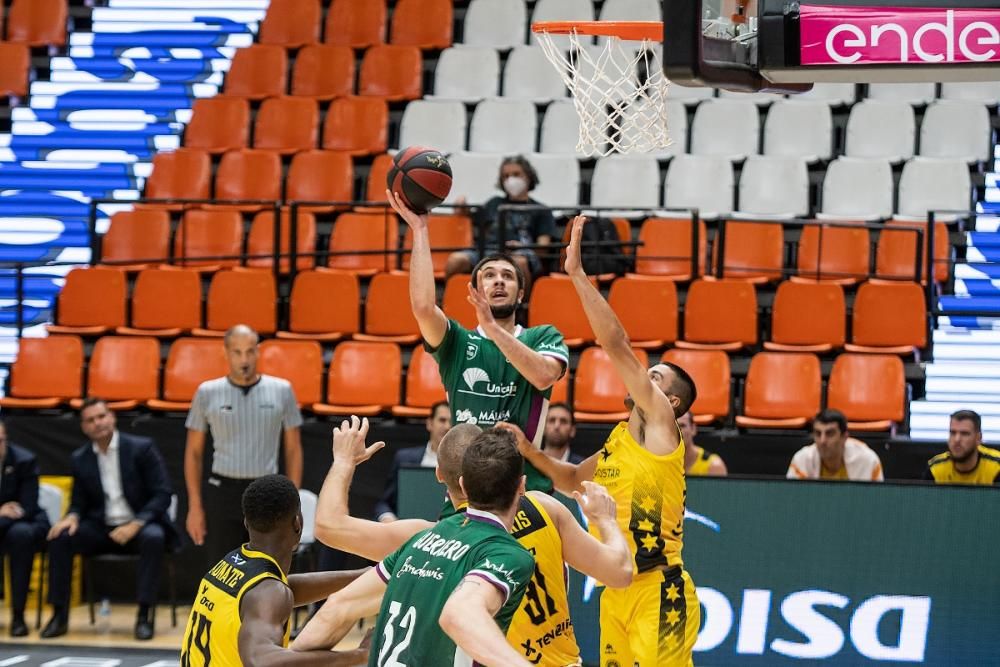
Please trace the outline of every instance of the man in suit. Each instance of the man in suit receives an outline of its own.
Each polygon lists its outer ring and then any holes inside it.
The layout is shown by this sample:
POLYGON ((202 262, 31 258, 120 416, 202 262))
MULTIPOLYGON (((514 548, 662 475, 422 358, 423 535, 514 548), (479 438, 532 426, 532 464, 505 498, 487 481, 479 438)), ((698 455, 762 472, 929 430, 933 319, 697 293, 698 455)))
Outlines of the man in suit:
POLYGON ((574 464, 579 464, 585 459, 571 450, 571 443, 576 434, 575 420, 573 412, 567 403, 559 403, 549 404, 543 439, 543 451, 553 459, 574 464))
POLYGON ((9 561, 11 617, 9 632, 11 637, 22 637, 28 635, 28 628, 24 620, 24 612, 34 556, 44 543, 49 527, 49 520, 38 504, 39 480, 39 468, 34 454, 21 447, 8 443, 5 425, 0 421, 0 550, 9 561))
POLYGON ((41 633, 42 638, 58 637, 67 633, 72 561, 75 554, 91 555, 110 553, 138 554, 137 595, 139 607, 135 629, 135 639, 147 640, 153 637, 153 625, 150 613, 156 603, 162 559, 165 551, 177 543, 178 535, 168 515, 173 490, 163 460, 151 439, 121 433, 116 429, 116 418, 102 399, 87 398, 80 411, 81 428, 90 441, 72 453, 73 490, 69 511, 49 532, 50 573, 49 600, 54 608, 54 614, 41 633))
POLYGON ((429 440, 426 445, 401 449, 396 453, 383 495, 375 505, 375 518, 381 522, 397 521, 398 483, 399 470, 404 467, 421 467, 434 468, 437 464, 437 451, 441 440, 451 427, 451 411, 447 401, 439 401, 432 406, 430 415, 426 421, 426 427, 429 433, 429 440))

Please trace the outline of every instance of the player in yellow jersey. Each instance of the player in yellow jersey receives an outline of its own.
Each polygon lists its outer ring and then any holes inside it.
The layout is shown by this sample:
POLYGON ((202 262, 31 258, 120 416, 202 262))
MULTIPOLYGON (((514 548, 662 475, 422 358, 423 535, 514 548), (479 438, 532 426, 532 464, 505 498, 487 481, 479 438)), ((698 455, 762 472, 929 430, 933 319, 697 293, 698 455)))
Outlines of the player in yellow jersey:
POLYGON ((695 444, 695 438, 697 434, 697 426, 690 412, 686 412, 677 420, 685 446, 685 471, 687 476, 726 476, 728 472, 725 463, 718 454, 712 453, 695 444))
MULTIPOLYGON (((587 491, 584 511, 603 539, 603 543, 587 534, 560 502, 540 492, 530 492, 521 498, 511 531, 516 540, 536 557, 535 571, 524 597, 508 628, 507 639, 529 662, 546 667, 565 667, 580 664, 580 656, 569 614, 564 561, 588 575, 608 577, 610 586, 628 586, 632 576, 631 557, 626 543, 616 526, 614 502, 603 489, 593 485, 587 491)), ((334 461, 321 492, 317 511, 316 536, 326 545, 378 561, 399 547, 415 534, 433 525, 429 521, 411 519, 382 523, 351 517, 348 510, 348 492, 356 465, 366 460, 384 445, 378 442, 366 448, 367 421, 352 417, 351 423, 345 422, 334 431, 334 461)), ((483 429, 471 424, 457 424, 445 435, 438 448, 437 476, 446 486, 455 511, 465 511, 465 496, 458 481, 465 450, 483 429)), ((313 649, 329 645, 332 616, 324 607, 309 623, 293 644, 293 648, 313 649)))
POLYGON ((605 589, 601 599, 601 667, 673 667, 693 664, 691 657, 700 624, 700 609, 693 582, 684 570, 681 556, 686 491, 684 466, 685 446, 675 418, 687 412, 696 397, 694 383, 684 370, 672 364, 658 364, 648 369, 640 363, 618 318, 582 269, 580 246, 584 216, 574 218, 565 267, 578 293, 598 343, 608 355, 626 386, 629 418, 616 426, 599 452, 577 465, 553 460, 518 438, 521 453, 553 481, 557 489, 568 492, 582 488, 584 482, 591 479, 606 487, 617 503, 619 526, 631 546, 635 571, 633 583, 625 590, 605 589))
POLYGON ((928 463, 925 479, 944 484, 995 485, 1000 484, 1000 451, 984 446, 982 441, 981 418, 979 414, 970 410, 960 410, 950 416, 948 451, 933 457, 928 463))
POLYGON ((286 575, 299 542, 303 522, 298 491, 289 479, 280 475, 269 475, 256 480, 248 486, 242 497, 242 507, 250 541, 226 555, 201 580, 183 638, 180 663, 182 667, 313 666, 344 667, 367 664, 367 646, 344 652, 317 651, 305 653, 288 651, 289 619, 293 607, 323 599, 350 583, 367 570, 286 575))

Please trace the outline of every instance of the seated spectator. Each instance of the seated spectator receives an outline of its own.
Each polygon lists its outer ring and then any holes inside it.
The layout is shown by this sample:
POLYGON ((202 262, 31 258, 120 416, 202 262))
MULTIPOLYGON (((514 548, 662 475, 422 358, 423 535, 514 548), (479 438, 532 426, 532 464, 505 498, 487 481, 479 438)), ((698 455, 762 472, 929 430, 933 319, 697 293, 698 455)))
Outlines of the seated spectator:
POLYGON ((813 479, 867 481, 880 482, 884 480, 880 458, 865 443, 849 436, 846 417, 838 410, 828 409, 820 412, 814 417, 812 427, 813 443, 799 450, 793 457, 786 476, 791 479, 813 479))
POLYGON ((989 485, 1000 484, 1000 450, 985 447, 982 443, 981 418, 979 414, 970 410, 960 410, 950 416, 948 451, 934 457, 929 461, 925 479, 940 483, 979 485, 989 485))
MULTIPOLYGON (((506 251, 513 256, 523 274, 528 278, 539 273, 543 266, 535 250, 521 246, 535 244, 548 245, 556 233, 554 217, 549 209, 504 211, 504 238, 500 240, 500 206, 517 204, 542 206, 528 195, 539 183, 537 173, 527 159, 519 155, 505 158, 502 163, 497 187, 505 192, 505 196, 491 198, 474 216, 475 230, 485 236, 486 253, 490 254, 503 250, 506 241, 506 251)), ((457 273, 470 273, 481 257, 477 251, 457 251, 449 256, 445 269, 447 277, 457 273)))
POLYGON ((569 406, 563 402, 549 405, 543 437, 542 450, 553 459, 574 464, 582 463, 585 458, 571 450, 571 443, 576 434, 575 421, 573 413, 569 406))
POLYGON ((403 467, 416 467, 435 468, 437 464, 437 452, 441 440, 451 427, 451 411, 447 401, 439 401, 432 406, 430 415, 425 422, 429 435, 427 445, 400 449, 396 452, 383 494, 375 506, 375 516, 378 521, 389 522, 398 520, 398 480, 399 470, 403 467))
POLYGON ((24 620, 24 613, 34 557, 43 545, 49 528, 49 521, 44 511, 38 506, 39 481, 39 468, 35 456, 30 451, 8 442, 5 425, 0 421, 0 551, 9 562, 10 588, 7 595, 11 605, 11 622, 8 630, 11 637, 22 637, 28 635, 28 628, 24 620))
POLYGON ((697 427, 690 412, 687 412, 678 419, 678 423, 685 445, 685 473, 689 476, 726 476, 728 473, 726 465, 719 455, 707 451, 695 444, 695 438, 697 434, 697 427))
POLYGON ((121 433, 116 429, 116 418, 102 399, 87 398, 80 411, 81 429, 91 441, 73 452, 71 461, 73 489, 68 513, 49 531, 49 601, 53 606, 53 615, 41 633, 42 639, 63 636, 68 630, 68 617, 73 557, 78 554, 89 556, 110 553, 138 554, 137 595, 139 607, 134 633, 136 639, 147 640, 153 638, 153 622, 150 613, 156 604, 162 560, 165 550, 176 543, 178 536, 168 514, 172 491, 165 465, 153 441, 148 438, 121 433))

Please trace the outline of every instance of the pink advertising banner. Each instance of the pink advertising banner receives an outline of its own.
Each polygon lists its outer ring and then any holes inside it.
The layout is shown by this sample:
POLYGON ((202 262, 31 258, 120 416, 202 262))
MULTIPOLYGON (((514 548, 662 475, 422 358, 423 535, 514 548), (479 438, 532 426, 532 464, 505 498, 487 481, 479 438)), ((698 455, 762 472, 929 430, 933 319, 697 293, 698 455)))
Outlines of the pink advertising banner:
POLYGON ((802 66, 847 65, 854 66, 896 64, 901 65, 983 63, 1000 63, 1000 9, 982 8, 924 8, 877 6, 819 6, 802 4, 800 8, 801 62, 802 66))

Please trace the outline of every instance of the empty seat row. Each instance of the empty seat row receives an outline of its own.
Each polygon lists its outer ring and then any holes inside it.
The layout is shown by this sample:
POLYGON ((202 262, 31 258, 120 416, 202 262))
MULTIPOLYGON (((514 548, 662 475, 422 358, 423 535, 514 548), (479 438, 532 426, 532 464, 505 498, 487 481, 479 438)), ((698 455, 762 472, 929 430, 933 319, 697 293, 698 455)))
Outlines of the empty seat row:
MULTIPOLYGON (((386 38, 386 26, 389 24, 389 41, 393 44, 411 46, 428 49, 440 49, 452 45, 453 0, 396 0, 390 25, 386 0, 334 0, 328 9, 325 21, 324 39, 325 43, 360 48, 383 43, 386 38)), ((265 44, 298 47, 316 43, 320 41, 321 9, 320 0, 272 0, 260 29, 260 41, 265 44)))
MULTIPOLYGON (((377 97, 393 101, 416 99, 422 96, 422 58, 420 50, 416 46, 378 45, 369 48, 365 53, 358 74, 357 89, 359 95, 377 97)), ((316 45, 304 48, 296 58, 292 76, 291 94, 326 99, 352 94, 355 86, 355 59, 353 51, 347 46, 316 45)), ((268 44, 255 44, 237 51, 225 79, 223 89, 226 94, 256 100, 283 95, 288 91, 288 57, 284 47, 268 44)))
MULTIPOLYGON (((426 416, 432 404, 446 397, 434 359, 419 346, 414 348, 404 375, 400 346, 391 342, 349 341, 337 344, 325 374, 322 347, 315 341, 270 339, 260 345, 259 371, 290 380, 300 405, 320 415, 376 415, 389 412, 400 417, 426 416)), ((89 359, 85 394, 105 397, 114 409, 133 409, 141 405, 157 411, 187 410, 200 382, 225 375, 228 370, 220 340, 181 337, 172 343, 161 376, 160 342, 150 337, 104 336, 97 341, 89 359)), ((746 428, 801 428, 820 408, 822 385, 819 359, 814 354, 762 352, 752 358, 745 382, 743 408, 735 423, 746 428)), ((829 380, 827 405, 845 412, 852 430, 886 430, 904 417, 905 383, 903 365, 897 356, 845 353, 835 359, 829 380)), ((0 408, 53 408, 65 403, 78 406, 84 393, 84 351, 80 337, 57 335, 46 338, 24 338, 11 371, 6 398, 0 398, 0 408)), ((592 347, 583 351, 575 368, 565 374, 553 389, 552 401, 569 401, 572 374, 572 402, 578 421, 607 422, 621 419, 625 388, 603 349, 592 347)), ((680 365, 691 374, 700 393, 691 410, 701 424, 724 421, 733 411, 729 358, 719 351, 673 349, 664 353, 662 359, 680 365)), ((646 350, 636 350, 642 362, 649 363, 646 350)))

